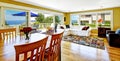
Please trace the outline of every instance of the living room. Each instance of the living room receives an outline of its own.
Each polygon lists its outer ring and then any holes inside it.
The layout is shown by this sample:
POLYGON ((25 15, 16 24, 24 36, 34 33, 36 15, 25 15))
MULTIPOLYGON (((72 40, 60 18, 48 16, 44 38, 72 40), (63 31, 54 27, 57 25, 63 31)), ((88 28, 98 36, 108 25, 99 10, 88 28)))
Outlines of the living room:
MULTIPOLYGON (((113 45, 111 47, 106 36, 107 29, 105 28, 110 28, 107 30, 116 31, 116 33, 118 28, 119 30, 120 26, 120 7, 119 5, 118 3, 119 1, 120 0, 115 0, 118 2, 112 1, 103 1, 101 2, 103 5, 99 6, 99 8, 95 9, 92 7, 87 7, 88 9, 83 8, 86 7, 83 5, 85 7, 78 6, 77 7, 77 8, 81 8, 81 10, 74 10, 74 8, 72 12, 72 8, 70 11, 70 9, 65 11, 65 10, 62 11, 58 9, 46 7, 47 6, 38 6, 36 2, 36 4, 36 5, 34 4, 35 2, 31 1, 28 2, 28 0, 24 1, 16 0, 1 0, 0 3, 0 28, 4 28, 6 27, 4 22, 6 17, 5 18, 4 10, 9 9, 21 11, 21 10, 27 12, 32 12, 29 10, 32 10, 36 12, 49 13, 53 15, 60 15, 62 19, 61 22, 61 26, 63 25, 65 26, 66 25, 70 26, 66 29, 66 27, 64 27, 66 35, 72 35, 70 34, 89 36, 95 36, 96 39, 98 37, 104 39, 104 44, 105 48, 103 49, 102 49, 91 47, 86 46, 70 42, 62 41, 62 45, 61 43, 62 48, 61 56, 61 61, 119 61, 120 59, 120 52, 119 54, 120 48, 113 45), (104 3, 107 3, 105 2, 112 3, 114 4, 110 4, 111 5, 115 5, 113 6, 112 7, 108 7, 104 6, 104 3), (84 30, 81 31, 85 26, 89 26, 88 30, 84 32, 84 30), (115 4, 117 4, 118 4, 116 7, 115 4), (89 9, 92 8, 94 9, 89 9), (73 16, 74 18, 71 17, 73 16), (74 20, 76 21, 71 21, 74 20), (102 21, 101 19, 102 17, 102 21), (102 31, 102 35, 101 33, 102 31)), ((28 22, 28 26, 30 26, 31 25, 29 21, 28 22)), ((98 2, 94 0, 94 4, 96 2, 98 2)), ((86 4, 89 3, 88 1, 86 4)), ((31 20, 29 19, 28 19, 26 20, 31 20)), ((75 1, 74 3, 76 3, 75 1)), ((60 6, 59 8, 61 8, 60 6)), ((113 35, 112 37, 114 37, 113 35)), ((119 44, 118 46, 120 46, 119 44)), ((2 52, 1 54, 3 54, 2 52)), ((109 3, 108 5, 109 6, 109 3)), ((29 16, 30 18, 30 15, 29 16)), ((119 40, 120 42, 120 39, 119 40)))

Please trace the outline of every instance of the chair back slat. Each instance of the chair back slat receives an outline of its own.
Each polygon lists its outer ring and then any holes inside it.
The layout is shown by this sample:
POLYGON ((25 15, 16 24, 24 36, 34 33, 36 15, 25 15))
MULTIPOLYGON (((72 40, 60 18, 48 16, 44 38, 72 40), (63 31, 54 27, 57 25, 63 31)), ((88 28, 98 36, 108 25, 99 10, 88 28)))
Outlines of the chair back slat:
POLYGON ((58 34, 53 34, 51 40, 49 50, 48 52, 50 52, 46 55, 48 55, 47 58, 48 56, 47 61, 54 61, 54 59, 55 59, 59 56, 60 52, 61 40, 62 40, 63 32, 58 34))
POLYGON ((47 37, 43 39, 35 42, 21 45, 15 45, 14 48, 15 46, 16 56, 16 61, 19 61, 21 59, 20 55, 24 54, 23 55, 22 58, 24 56, 23 61, 30 60, 31 61, 35 60, 33 61, 43 61, 44 59, 44 55, 46 44, 48 37, 47 37))

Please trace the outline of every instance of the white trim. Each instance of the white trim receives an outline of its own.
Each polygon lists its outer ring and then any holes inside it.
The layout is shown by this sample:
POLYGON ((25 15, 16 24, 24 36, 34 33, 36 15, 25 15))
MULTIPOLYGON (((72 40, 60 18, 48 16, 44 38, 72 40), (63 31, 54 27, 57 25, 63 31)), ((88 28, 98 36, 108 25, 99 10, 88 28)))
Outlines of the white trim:
POLYGON ((114 26, 113 19, 113 11, 111 9, 111 29, 112 31, 114 26))
POLYGON ((4 28, 5 24, 5 16, 4 11, 4 7, 1 7, 1 15, 0 13, 1 17, 1 28, 4 28))
POLYGON ((1 18, 2 14, 1 16, 1 6, 0 9, 0 29, 2 27, 1 18))
POLYGON ((12 8, 23 10, 26 11, 24 10, 28 11, 32 11, 31 10, 44 13, 50 13, 56 15, 63 15, 63 13, 60 13, 47 10, 44 10, 40 9, 42 10, 39 9, 27 7, 17 5, 6 3, 0 2, 0 6, 12 8))

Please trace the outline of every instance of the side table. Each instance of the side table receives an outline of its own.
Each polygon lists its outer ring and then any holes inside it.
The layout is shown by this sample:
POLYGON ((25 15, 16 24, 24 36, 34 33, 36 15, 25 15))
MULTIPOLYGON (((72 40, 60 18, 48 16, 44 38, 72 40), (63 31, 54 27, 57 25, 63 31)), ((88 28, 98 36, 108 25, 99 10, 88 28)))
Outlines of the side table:
POLYGON ((98 36, 101 37, 106 37, 106 30, 112 30, 110 28, 100 27, 98 27, 98 36))

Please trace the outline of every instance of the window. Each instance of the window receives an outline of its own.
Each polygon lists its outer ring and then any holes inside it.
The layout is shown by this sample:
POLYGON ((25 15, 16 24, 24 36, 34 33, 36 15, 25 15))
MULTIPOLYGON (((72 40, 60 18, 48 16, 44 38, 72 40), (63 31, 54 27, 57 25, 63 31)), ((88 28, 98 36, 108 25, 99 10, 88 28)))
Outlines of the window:
POLYGON ((78 25, 79 23, 78 24, 79 16, 80 15, 71 15, 70 19, 71 17, 71 24, 74 26, 78 25))
POLYGON ((95 28, 96 26, 96 15, 94 14, 89 14, 87 15, 81 15, 80 18, 80 25, 87 26, 91 26, 89 27, 95 28))
POLYGON ((74 25, 78 25, 79 23, 81 27, 81 25, 84 26, 88 26, 95 29, 95 28, 102 27, 112 28, 112 24, 113 26, 112 21, 113 23, 112 18, 112 11, 105 11, 103 12, 92 12, 94 13, 90 12, 92 13, 87 13, 75 14, 71 14, 71 18, 70 16, 71 20, 71 24, 74 25), (101 20, 103 21, 98 21, 101 20))
POLYGON ((53 23, 53 15, 48 14, 44 14, 36 12, 38 13, 35 13, 39 15, 36 17, 31 17, 31 23, 32 27, 33 27, 37 25, 38 30, 40 27, 40 29, 48 27, 52 24, 50 23, 53 23))
POLYGON ((97 25, 99 26, 106 27, 110 27, 111 25, 110 26, 111 22, 111 17, 110 13, 100 13, 102 14, 98 14, 98 19, 102 19, 102 23, 100 24, 97 25))
POLYGON ((39 22, 35 19, 38 17, 38 13, 38 12, 31 11, 30 13, 32 13, 36 15, 37 15, 37 16, 30 17, 30 23, 31 27, 36 28, 34 29, 39 29, 39 22))
POLYGON ((27 21, 26 12, 22 11, 14 10, 7 9, 3 12, 5 12, 5 25, 9 27, 10 26, 14 26, 18 25, 23 26, 28 26, 26 25, 27 21))
POLYGON ((92 20, 90 19, 92 19, 91 15, 81 15, 80 20, 80 25, 88 25, 92 20))

